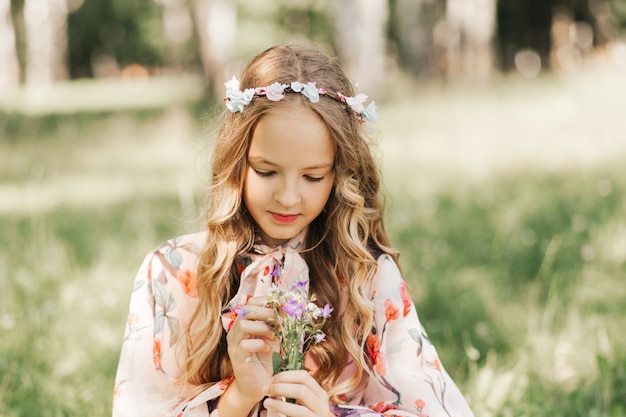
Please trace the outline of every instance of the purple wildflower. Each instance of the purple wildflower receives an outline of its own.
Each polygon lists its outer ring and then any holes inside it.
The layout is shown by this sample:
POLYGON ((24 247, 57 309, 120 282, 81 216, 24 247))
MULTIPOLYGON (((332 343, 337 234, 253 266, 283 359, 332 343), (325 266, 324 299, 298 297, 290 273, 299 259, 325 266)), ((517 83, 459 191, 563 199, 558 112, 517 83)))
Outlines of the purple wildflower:
POLYGON ((286 312, 288 316, 296 318, 300 318, 302 315, 303 311, 302 307, 302 303, 300 303, 293 298, 290 297, 287 303, 282 306, 282 309, 286 312))
POLYGON ((331 313, 334 309, 328 304, 327 304, 321 309, 321 314, 323 318, 327 318, 330 317, 331 313))
POLYGON ((315 343, 320 343, 326 340, 325 338, 326 334, 322 332, 323 333, 318 333, 314 335, 315 341, 315 343))
POLYGON ((293 290, 301 290, 305 288, 308 284, 309 281, 307 280, 303 280, 305 281, 297 281, 294 285, 292 289, 293 290))

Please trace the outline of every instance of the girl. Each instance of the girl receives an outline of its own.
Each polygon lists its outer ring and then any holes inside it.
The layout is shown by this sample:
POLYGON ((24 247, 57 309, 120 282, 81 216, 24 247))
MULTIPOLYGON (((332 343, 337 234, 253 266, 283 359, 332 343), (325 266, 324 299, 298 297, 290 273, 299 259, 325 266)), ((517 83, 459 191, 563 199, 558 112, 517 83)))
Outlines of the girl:
POLYGON ((132 293, 129 317, 114 390, 113 416, 355 416, 473 416, 465 400, 443 368, 432 345, 420 323, 396 262, 398 253, 391 247, 383 225, 382 205, 379 200, 379 175, 362 128, 375 119, 375 106, 364 107, 365 95, 356 95, 336 60, 316 46, 276 46, 255 57, 242 72, 241 87, 235 78, 227 83, 226 114, 214 150, 206 232, 169 240, 150 253, 140 268, 132 293), (273 374, 272 353, 277 350, 272 310, 267 306, 269 286, 295 282, 305 283, 320 305, 333 305, 332 319, 323 324, 326 341, 312 346, 305 357, 305 370, 290 370, 273 374))

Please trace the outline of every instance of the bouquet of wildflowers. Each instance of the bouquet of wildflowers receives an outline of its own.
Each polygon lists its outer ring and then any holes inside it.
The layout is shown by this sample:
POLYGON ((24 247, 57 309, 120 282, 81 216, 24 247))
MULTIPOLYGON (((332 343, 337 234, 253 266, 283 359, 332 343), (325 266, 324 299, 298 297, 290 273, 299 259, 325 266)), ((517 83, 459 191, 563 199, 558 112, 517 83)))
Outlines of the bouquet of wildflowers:
POLYGON ((274 373, 289 370, 298 370, 303 368, 305 349, 311 343, 320 343, 325 340, 325 335, 320 328, 323 323, 330 315, 333 310, 327 303, 322 309, 314 303, 315 297, 308 298, 308 281, 295 282, 293 287, 287 291, 272 285, 269 291, 269 299, 267 306, 274 309, 276 318, 275 332, 280 344, 280 353, 275 352, 272 358, 274 373))

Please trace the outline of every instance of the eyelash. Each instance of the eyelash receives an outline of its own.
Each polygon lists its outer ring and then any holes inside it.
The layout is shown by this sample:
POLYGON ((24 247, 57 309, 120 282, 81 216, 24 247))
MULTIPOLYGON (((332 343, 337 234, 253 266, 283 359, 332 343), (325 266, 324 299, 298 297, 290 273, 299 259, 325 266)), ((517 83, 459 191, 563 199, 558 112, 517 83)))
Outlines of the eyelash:
MULTIPOLYGON (((275 172, 273 171, 262 171, 254 169, 255 173, 261 177, 269 177, 275 174, 275 172)), ((321 182, 324 178, 324 176, 320 177, 314 177, 306 175, 304 176, 307 181, 314 182, 321 182)))
POLYGON ((256 174, 262 177, 268 177, 274 174, 274 172, 272 171, 263 171, 257 170, 255 169, 256 174))

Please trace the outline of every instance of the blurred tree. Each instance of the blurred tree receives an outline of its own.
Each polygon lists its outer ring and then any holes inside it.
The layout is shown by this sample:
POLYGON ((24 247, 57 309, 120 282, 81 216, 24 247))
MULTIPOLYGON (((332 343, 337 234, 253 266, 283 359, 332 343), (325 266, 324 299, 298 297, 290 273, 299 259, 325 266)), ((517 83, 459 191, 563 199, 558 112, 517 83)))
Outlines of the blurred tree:
POLYGON ((437 75, 441 73, 440 63, 434 37, 436 24, 444 14, 445 5, 443 1, 429 0, 390 0, 390 18, 388 28, 388 35, 396 49, 395 57, 399 65, 406 69, 409 73, 416 77, 437 75))
POLYGON ((186 0, 152 0, 156 3, 161 5, 162 11, 163 34, 165 43, 165 64, 176 66, 185 63, 190 63, 189 54, 190 49, 188 46, 194 39, 194 26, 191 11, 186 0))
POLYGON ((515 68, 515 55, 525 48, 531 49, 538 54, 544 69, 561 67, 572 61, 573 56, 584 53, 586 48, 601 46, 615 39, 617 35, 611 5, 624 4, 623 0, 518 0, 514 1, 500 1, 497 8, 499 52, 502 69, 507 70, 515 68))
POLYGON ((377 95, 377 91, 383 87, 387 61, 386 42, 386 27, 389 14, 388 2, 381 0, 340 0, 335 3, 336 7, 336 44, 338 52, 343 59, 345 67, 352 80, 359 84, 360 90, 372 95, 377 95))
POLYGON ((332 1, 308 0, 304 1, 282 0, 277 8, 275 17, 278 27, 282 29, 287 37, 291 39, 297 39, 302 38, 328 45, 334 46, 334 24, 332 12, 333 6, 332 1))
POLYGON ((446 47, 446 74, 449 79, 488 80, 494 71, 494 54, 492 46, 496 23, 496 0, 447 0, 445 26, 447 42, 446 47))
POLYGON ((234 52, 237 20, 237 12, 234 2, 227 0, 191 0, 191 7, 204 73, 213 96, 222 95, 221 86, 223 81, 229 78, 225 71, 228 63, 232 58, 234 52))
POLYGON ((131 64, 139 64, 145 67, 159 66, 165 61, 164 56, 167 43, 163 34, 162 9, 151 0, 90 0, 82 2, 69 16, 69 58, 72 78, 96 76, 96 77, 117 76, 122 68, 131 64))
POLYGON ((66 0, 24 0, 23 11, 26 44, 25 69, 25 81, 29 84, 44 84, 67 78, 68 70, 66 58, 67 50, 67 19, 68 13, 66 0))
POLYGON ((618 0, 600 1, 592 0, 593 9, 599 11, 603 17, 603 21, 608 18, 610 24, 614 23, 617 29, 626 29, 626 1, 622 0, 618 0), (604 5, 608 3, 608 8, 604 5))
POLYGON ((20 81, 20 72, 16 44, 16 40, 12 16, 10 0, 0 0, 0 91, 8 87, 13 87, 18 85, 20 81))

